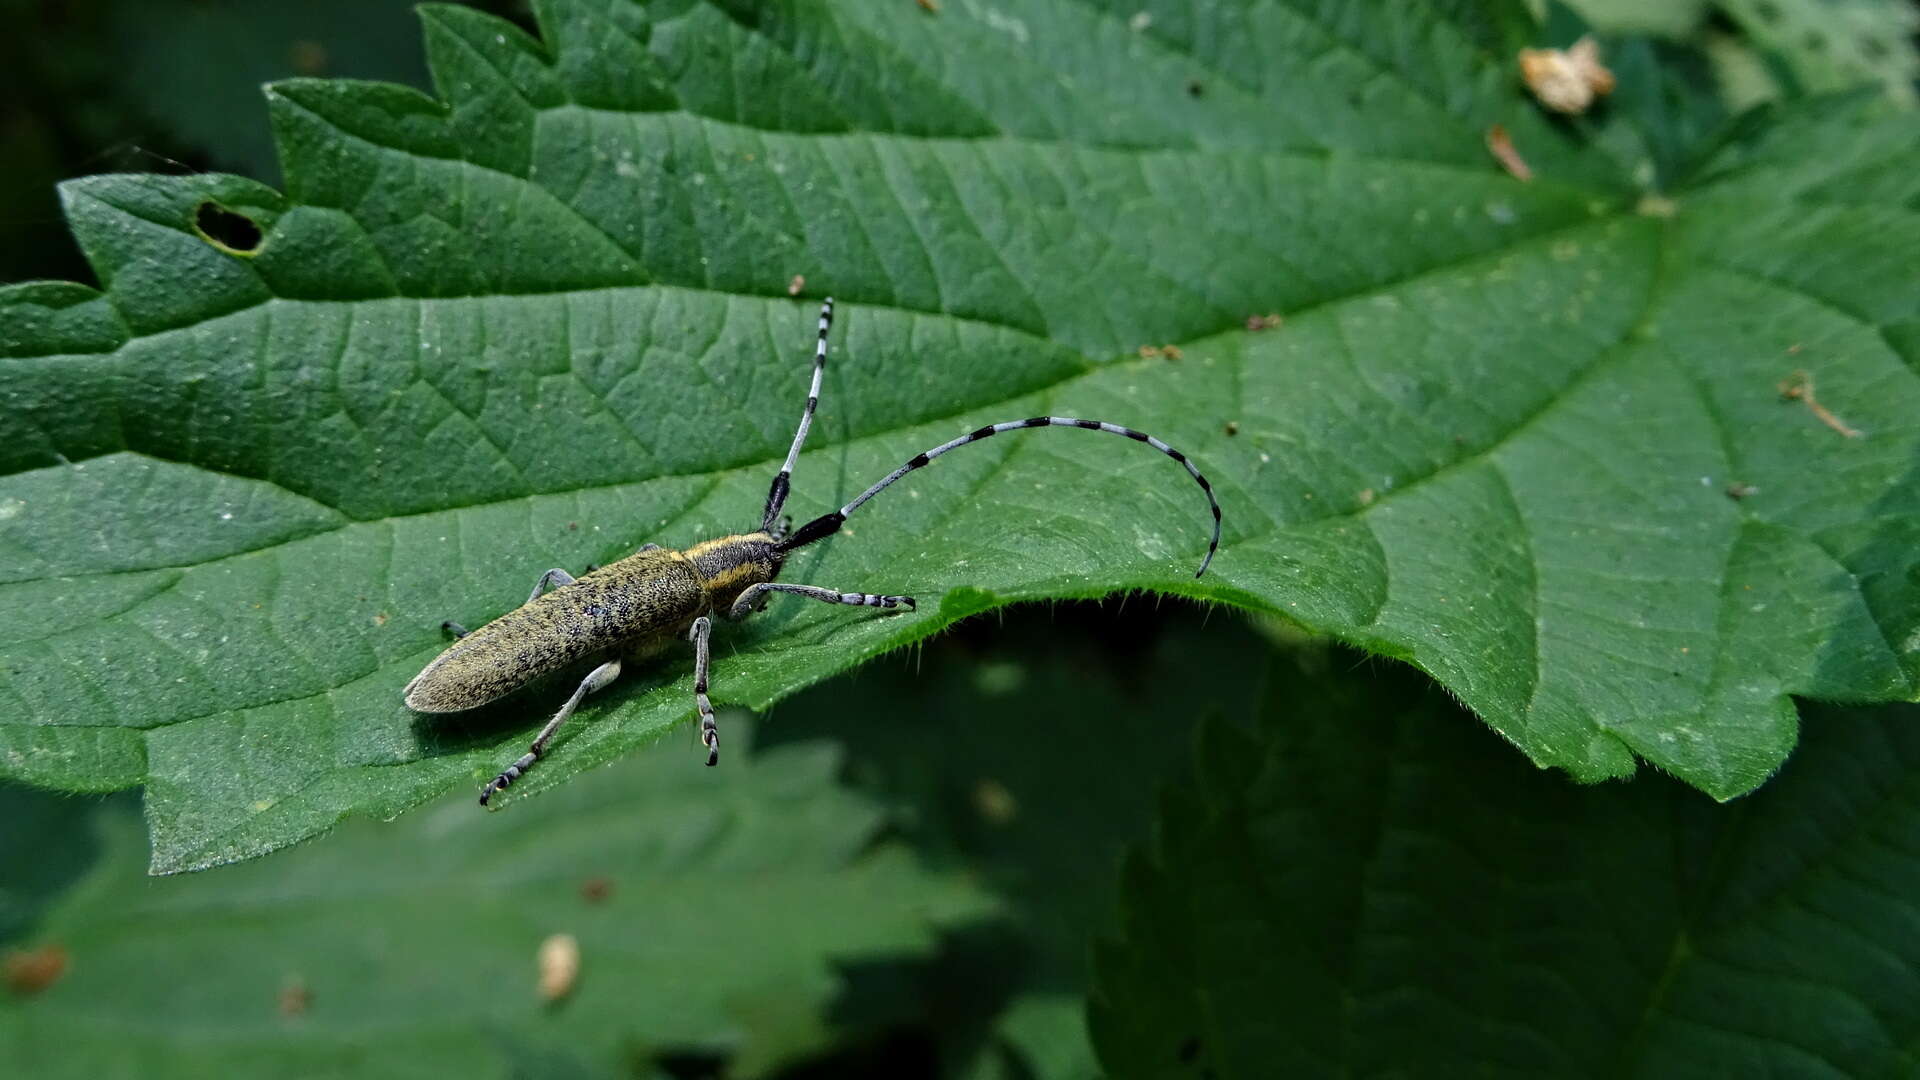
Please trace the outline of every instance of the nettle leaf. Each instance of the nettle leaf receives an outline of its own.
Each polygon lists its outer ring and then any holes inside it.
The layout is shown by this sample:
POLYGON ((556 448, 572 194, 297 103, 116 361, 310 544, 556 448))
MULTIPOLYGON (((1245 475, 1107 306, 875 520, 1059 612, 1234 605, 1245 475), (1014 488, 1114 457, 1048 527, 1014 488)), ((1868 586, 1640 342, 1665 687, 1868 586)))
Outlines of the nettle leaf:
MULTIPOLYGON (((791 601, 726 635, 716 653, 717 698, 756 707, 971 613, 1021 599, 1153 590, 1272 612, 1427 670, 1534 760, 1586 779, 1626 776, 1639 756, 1722 798, 1752 789, 1794 743, 1793 695, 1860 701, 1911 697, 1920 671, 1920 537, 1917 121, 1859 100, 1730 128, 1676 169, 1597 149, 1526 99, 1511 70, 1520 8, 1404 2, 941 6, 553 0, 538 5, 541 40, 460 7, 427 8, 426 41, 439 97, 372 83, 292 81, 267 90, 288 192, 227 176, 86 178, 63 189, 71 221, 106 290, 39 282, 0 291, 0 605, 0 769, 41 786, 98 791, 144 783, 156 871, 187 869, 267 852, 359 812, 383 817, 498 770, 555 702, 534 693, 470 717, 409 715, 398 690, 442 646, 441 619, 477 623, 514 607, 539 573, 752 526, 804 393, 814 295, 843 301, 816 444, 796 473, 795 514, 823 513, 911 454, 983 423, 1045 412, 1092 416, 1156 432, 1204 465, 1226 506, 1226 547, 1206 579, 1190 577, 1206 542, 1206 510, 1176 466, 1110 437, 1051 430, 989 441, 920 473, 789 566, 788 580, 919 596, 919 613, 894 619, 791 601), (1496 169, 1483 144, 1500 122, 1538 175, 1524 184, 1496 169), (1777 387, 1802 370, 1834 425, 1777 387), (1652 196, 1633 177, 1683 175, 1652 196)), ((599 696, 517 796, 614 758, 692 717, 689 660, 672 655, 599 696)))
MULTIPOLYGON (((475 813, 468 797, 450 797, 390 828, 358 822, 283 859, 157 882, 146 879, 147 848, 131 805, 66 816, 100 847, 97 861, 69 888, 46 901, 23 945, 64 949, 70 964, 59 980, 35 995, 0 995, 0 1036, 16 1074, 50 1078, 136 1072, 142 1076, 417 1075, 508 1076, 505 1064, 523 1052, 537 1067, 515 1075, 555 1075, 552 1053, 617 1076, 663 1050, 725 1056, 731 1076, 762 1076, 845 1035, 833 1018, 851 967, 930 958, 942 933, 994 917, 994 902, 957 874, 925 871, 903 845, 878 838, 886 818, 872 803, 836 786, 838 748, 818 742, 734 757, 725 773, 686 769, 670 755, 646 755, 587 777, 503 820, 475 813), (549 1002, 537 991, 541 942, 563 932, 578 941, 579 973, 565 999, 549 1002)), ((10 810, 23 801, 17 789, 0 793, 10 810)))
POLYGON ((1197 782, 1164 795, 1156 840, 1135 853, 1124 876, 1121 932, 1098 948, 1090 1027, 1102 1061, 1116 1080, 1387 1075, 1634 1077, 1782 1075, 1873 1077, 1905 1074, 1920 1027, 1920 973, 1913 930, 1920 858, 1910 839, 1920 826, 1920 710, 1905 704, 1855 711, 1814 707, 1804 747, 1774 784, 1733 806, 1721 806, 1665 777, 1582 789, 1531 769, 1402 678, 1280 683, 1255 729, 1212 723, 1199 742, 1197 782))

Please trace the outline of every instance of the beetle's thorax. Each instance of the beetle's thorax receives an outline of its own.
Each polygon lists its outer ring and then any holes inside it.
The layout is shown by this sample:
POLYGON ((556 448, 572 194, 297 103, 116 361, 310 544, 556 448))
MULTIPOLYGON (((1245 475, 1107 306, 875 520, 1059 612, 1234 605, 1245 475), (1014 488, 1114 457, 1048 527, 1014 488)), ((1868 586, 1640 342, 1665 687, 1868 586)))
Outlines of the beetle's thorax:
POLYGON ((754 584, 773 581, 777 578, 783 559, 772 536, 763 530, 753 533, 721 537, 701 542, 682 552, 701 577, 713 607, 722 612, 727 611, 742 591, 754 584))

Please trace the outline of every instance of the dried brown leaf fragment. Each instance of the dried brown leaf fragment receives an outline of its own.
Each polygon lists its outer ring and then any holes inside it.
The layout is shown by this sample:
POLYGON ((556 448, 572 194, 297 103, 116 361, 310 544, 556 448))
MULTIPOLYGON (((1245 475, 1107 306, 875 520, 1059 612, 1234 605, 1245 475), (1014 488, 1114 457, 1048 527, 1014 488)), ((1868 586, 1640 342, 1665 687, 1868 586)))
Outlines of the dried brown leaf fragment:
POLYGON ((1536 98, 1547 108, 1569 115, 1585 113, 1598 98, 1611 93, 1615 86, 1614 76, 1600 61, 1598 43, 1589 35, 1583 37, 1567 50, 1547 49, 1522 49, 1518 56, 1522 78, 1536 98))

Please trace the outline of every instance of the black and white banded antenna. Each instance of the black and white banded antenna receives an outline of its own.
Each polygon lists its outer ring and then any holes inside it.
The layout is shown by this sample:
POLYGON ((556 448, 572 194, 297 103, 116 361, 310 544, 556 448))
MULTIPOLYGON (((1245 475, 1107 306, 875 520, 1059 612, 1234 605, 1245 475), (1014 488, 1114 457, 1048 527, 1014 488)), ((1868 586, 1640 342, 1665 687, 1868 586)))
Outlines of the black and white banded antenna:
MULTIPOLYGON (((1203 576, 1217 551, 1221 534, 1221 510, 1209 482, 1186 455, 1157 438, 1139 431, 1102 421, 1065 417, 1041 416, 986 426, 918 454, 873 485, 838 510, 808 522, 778 544, 779 551, 785 553, 827 537, 837 531, 849 515, 893 483, 950 451, 1004 432, 1038 427, 1069 427, 1103 432, 1145 443, 1181 464, 1206 494, 1213 518, 1212 533, 1208 550, 1195 577, 1203 576)), ((775 482, 775 492, 784 497, 785 468, 775 482)), ((816 366, 815 390, 817 394, 820 367, 816 366)), ((812 398, 807 411, 811 416, 812 398)), ((823 313, 822 327, 827 323, 823 313)), ((770 513, 774 504, 770 497, 770 513)), ((792 465, 791 455, 786 468, 792 465)))
POLYGON ((826 297, 818 317, 818 333, 811 384, 800 422, 783 465, 772 482, 760 528, 765 532, 774 528, 790 490, 792 473, 810 430, 821 392, 833 311, 833 298, 826 297))

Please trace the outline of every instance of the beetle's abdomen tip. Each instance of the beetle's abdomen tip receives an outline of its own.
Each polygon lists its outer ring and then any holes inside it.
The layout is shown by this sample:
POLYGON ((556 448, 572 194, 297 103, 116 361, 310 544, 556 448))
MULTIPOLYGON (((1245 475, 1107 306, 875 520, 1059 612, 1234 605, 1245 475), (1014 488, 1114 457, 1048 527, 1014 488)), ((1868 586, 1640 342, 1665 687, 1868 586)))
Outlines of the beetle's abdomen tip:
POLYGON ((406 688, 404 699, 405 706, 415 712, 433 714, 460 712, 482 703, 447 695, 441 685, 433 682, 423 682, 420 677, 406 688))

